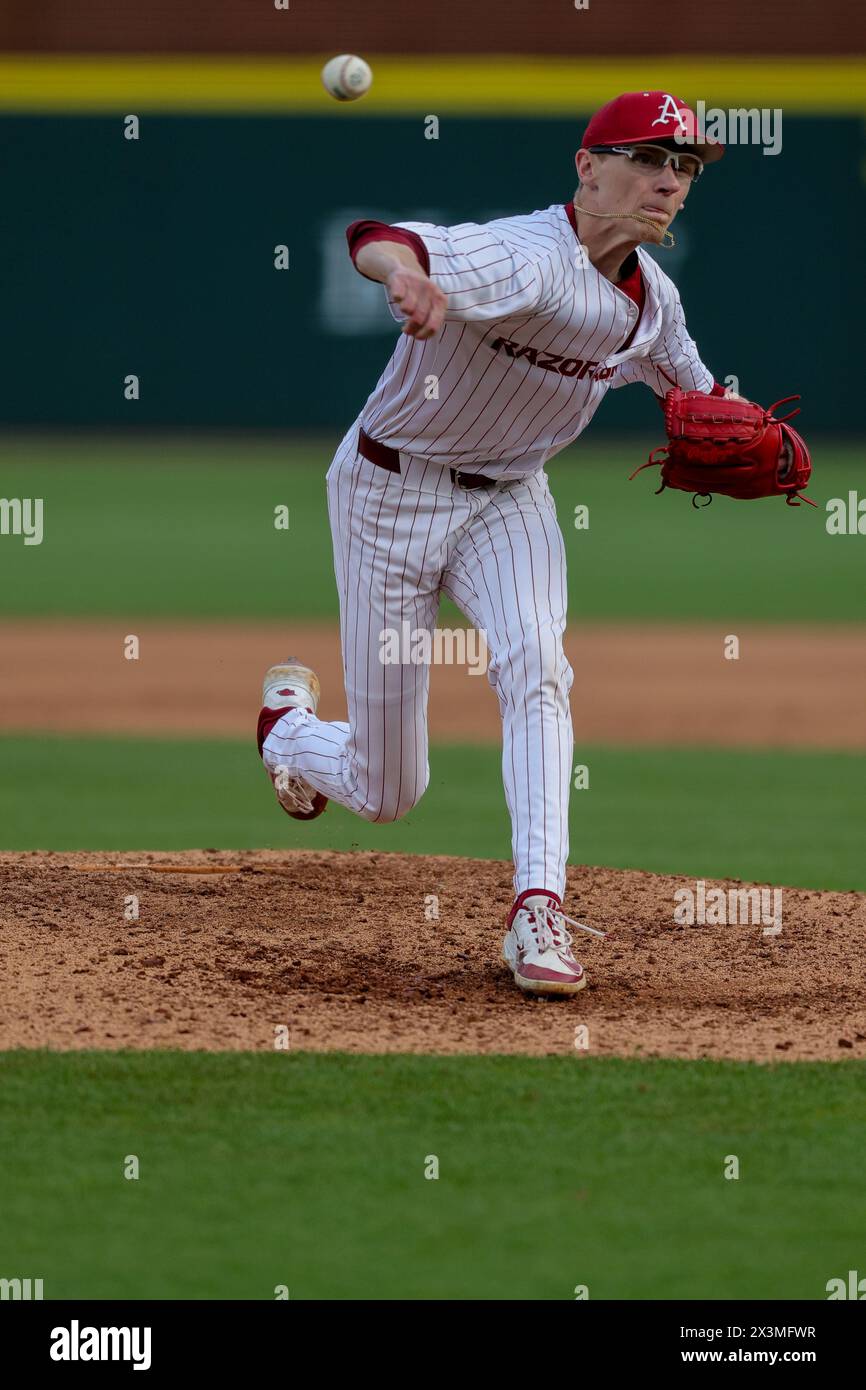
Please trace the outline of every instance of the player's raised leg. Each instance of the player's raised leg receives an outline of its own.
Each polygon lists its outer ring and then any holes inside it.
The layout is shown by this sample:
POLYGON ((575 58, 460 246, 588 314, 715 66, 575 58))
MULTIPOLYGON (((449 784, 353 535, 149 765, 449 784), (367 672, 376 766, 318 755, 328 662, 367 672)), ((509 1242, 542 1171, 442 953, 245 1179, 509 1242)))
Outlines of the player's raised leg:
POLYGON ((305 820, 314 819, 326 809, 328 798, 298 775, 293 776, 287 764, 280 760, 273 740, 266 756, 265 744, 277 723, 289 717, 295 711, 315 716, 320 693, 320 684, 315 672, 296 658, 288 657, 285 661, 271 667, 265 674, 262 691, 262 704, 257 725, 257 744, 281 806, 293 818, 305 820))
POLYGON ((342 804, 370 821, 395 821, 417 804, 429 781, 427 713, 429 666, 412 661, 403 639, 405 631, 433 630, 438 604, 438 570, 435 545, 425 549, 423 536, 434 531, 434 512, 442 514, 441 498, 403 489, 401 478, 356 454, 357 431, 346 436, 328 473, 328 502, 340 605, 340 622, 348 721, 321 721, 307 703, 278 718, 264 740, 262 754, 268 771, 299 781, 318 795, 342 804))

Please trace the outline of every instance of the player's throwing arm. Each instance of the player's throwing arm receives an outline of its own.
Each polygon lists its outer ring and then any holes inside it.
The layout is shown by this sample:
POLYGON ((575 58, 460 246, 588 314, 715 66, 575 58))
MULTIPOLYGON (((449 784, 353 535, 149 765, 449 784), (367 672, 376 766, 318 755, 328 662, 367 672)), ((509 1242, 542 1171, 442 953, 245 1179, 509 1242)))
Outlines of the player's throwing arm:
POLYGON ((446 295, 423 270, 414 252, 406 246, 385 241, 366 245, 357 254, 357 268, 367 277, 386 285, 392 298, 408 317, 401 332, 420 339, 428 339, 442 327, 447 306, 446 295))

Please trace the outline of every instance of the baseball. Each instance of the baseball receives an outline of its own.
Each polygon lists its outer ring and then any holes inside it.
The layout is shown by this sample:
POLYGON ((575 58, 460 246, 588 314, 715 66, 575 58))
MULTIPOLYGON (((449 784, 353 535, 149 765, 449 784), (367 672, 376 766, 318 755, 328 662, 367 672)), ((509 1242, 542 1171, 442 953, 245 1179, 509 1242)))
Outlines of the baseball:
POLYGON ((333 98, 339 101, 352 101, 364 96, 372 84, 372 72, 370 66, 360 57, 351 54, 334 57, 324 65, 321 74, 324 87, 333 98))

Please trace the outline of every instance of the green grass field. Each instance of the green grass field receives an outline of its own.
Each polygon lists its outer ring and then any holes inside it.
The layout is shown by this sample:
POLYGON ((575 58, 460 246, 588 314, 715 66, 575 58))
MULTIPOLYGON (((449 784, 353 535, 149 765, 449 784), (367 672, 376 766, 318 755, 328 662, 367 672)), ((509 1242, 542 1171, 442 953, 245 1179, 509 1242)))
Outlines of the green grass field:
MULTIPOLYGON (((256 848, 371 849, 509 860, 510 832, 500 774, 500 753, 495 747, 437 746, 431 750, 431 785, 417 808, 396 824, 373 825, 335 805, 309 826, 289 819, 277 807, 252 742, 69 737, 0 737, 0 845, 7 849, 115 849, 256 848)), ((866 891, 863 802, 866 757, 837 753, 582 747, 581 758, 590 768, 590 788, 572 793, 570 810, 571 862, 713 877, 734 877, 803 887, 866 891)))
POLYGON ((3 1131, 15 1137, 1 1154, 3 1270, 44 1278, 46 1298, 273 1298, 276 1286, 287 1285, 290 1298, 573 1299, 576 1285, 587 1285, 591 1299, 824 1299, 826 1281, 862 1262, 866 1197, 862 1182, 866 1066, 860 1062, 771 1067, 575 1058, 455 1058, 200 1054, 15 1054, 0 1056, 0 1113, 3 1131), (122 1176, 128 1155, 139 1159, 139 1179, 122 1176), (739 1179, 723 1177, 729 1154, 739 1159, 739 1179), (439 1179, 423 1177, 430 1155, 438 1158, 439 1179))
MULTIPOLYGON (((0 614, 235 617, 323 619, 338 613, 323 479, 337 442, 335 438, 302 444, 277 440, 142 440, 119 438, 7 441, 4 447, 3 496, 44 498, 44 541, 39 547, 6 538, 0 548, 0 614), (274 529, 274 507, 289 507, 289 530, 274 529)), ((628 484, 625 477, 647 453, 647 440, 573 446, 554 459, 548 472, 567 546, 571 619, 866 621, 863 538, 826 534, 824 502, 862 484, 863 448, 828 444, 816 447, 813 495, 820 508, 788 508, 780 498, 748 504, 719 497, 699 514, 685 494, 653 495, 654 475, 647 472, 628 484), (579 504, 589 505, 589 529, 574 530, 574 509, 579 504)))

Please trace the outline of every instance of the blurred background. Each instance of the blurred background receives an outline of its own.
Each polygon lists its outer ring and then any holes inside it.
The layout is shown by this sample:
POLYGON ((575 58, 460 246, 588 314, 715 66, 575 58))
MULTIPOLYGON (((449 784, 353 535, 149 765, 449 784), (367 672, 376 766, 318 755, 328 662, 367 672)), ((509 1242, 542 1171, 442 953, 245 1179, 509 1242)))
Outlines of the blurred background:
MULTIPOLYGON (((423 36, 399 0, 362 5, 295 0, 290 9, 211 2, 39 5, 3 0, 0 106, 4 113, 3 304, 17 331, 4 374, 2 417, 7 425, 129 427, 131 411, 116 385, 118 371, 137 371, 143 379, 135 426, 343 430, 369 390, 394 334, 381 291, 355 274, 346 254, 345 227, 357 216, 449 222, 482 220, 569 200, 575 188, 573 156, 590 112, 618 92, 652 85, 719 108, 768 108, 783 113, 783 142, 776 156, 754 145, 735 146, 690 200, 677 225, 677 248, 658 254, 680 288, 691 328, 719 379, 732 372, 758 400, 803 389, 811 431, 857 432, 861 414, 845 363, 866 303, 861 261, 866 194, 862 166, 866 82, 861 62, 850 59, 863 24, 856 0, 762 6, 731 0, 722 25, 710 9, 669 3, 663 35, 652 7, 600 3, 578 11, 571 0, 516 4, 446 0, 424 11, 423 36), (320 64, 335 52, 361 52, 374 66, 374 85, 366 99, 343 105, 327 98, 319 79, 320 64), (273 271, 273 245, 289 246, 291 271, 273 271), (123 116, 141 120, 138 139, 124 139, 123 116), (439 117, 439 139, 425 139, 425 115, 439 117)), ((594 438, 657 421, 648 392, 614 392, 592 427, 594 438)))
MULTIPOLYGON (((447 667, 433 671, 431 789, 417 810, 397 826, 369 826, 338 810, 308 828, 278 816, 251 743, 262 667, 293 649, 321 669, 324 718, 344 714, 324 471, 388 358, 396 334, 380 289, 352 271, 343 234, 352 219, 479 221, 568 201, 575 190, 574 153, 591 110, 622 91, 652 86, 716 108, 766 108, 783 116, 781 151, 734 145, 689 199, 673 251, 656 253, 680 289, 691 332, 714 375, 764 403, 801 391, 801 429, 813 447, 817 509, 718 501, 699 515, 676 493, 655 497, 649 474, 625 478, 661 439, 659 408, 646 388, 611 392, 586 434, 548 469, 568 549, 576 761, 589 768, 589 788, 573 794, 573 861, 864 889, 863 789, 866 784, 864 538, 856 528, 863 483, 862 399, 853 371, 866 301, 864 266, 866 68, 861 13, 854 0, 755 6, 732 0, 723 13, 671 2, 661 31, 655 9, 628 4, 441 2, 416 14, 402 3, 238 6, 227 1, 0 3, 0 133, 4 189, 0 265, 6 326, 2 350, 3 498, 42 500, 42 543, 25 545, 8 506, 0 541, 0 848, 357 845, 509 858, 509 832, 500 781, 497 707, 485 681, 447 667), (331 101, 318 76, 327 57, 358 52, 373 66, 373 90, 354 104, 331 101), (842 498, 854 530, 829 534, 827 506, 842 498), (289 269, 274 268, 275 247, 288 247, 289 269), (572 525, 577 506, 589 507, 589 528, 572 525), (722 655, 729 635, 740 642, 736 661, 722 655), (288 529, 274 527, 276 508, 288 508, 288 529)), ((461 618, 443 603, 443 625, 461 618)))

